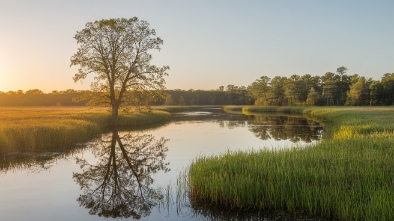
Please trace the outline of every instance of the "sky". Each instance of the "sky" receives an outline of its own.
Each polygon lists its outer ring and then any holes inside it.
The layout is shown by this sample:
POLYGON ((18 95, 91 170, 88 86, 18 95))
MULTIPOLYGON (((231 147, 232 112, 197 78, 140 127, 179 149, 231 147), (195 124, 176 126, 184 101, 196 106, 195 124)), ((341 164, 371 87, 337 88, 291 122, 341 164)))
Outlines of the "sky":
POLYGON ((148 22, 164 42, 160 52, 154 51, 152 63, 159 66, 170 65, 169 76, 165 78, 167 89, 214 89, 231 84, 238 86, 247 86, 263 75, 269 77, 299 75, 323 75, 327 72, 335 72, 338 67, 347 66, 349 75, 356 74, 379 81, 385 73, 394 73, 394 1, 390 0, 367 1, 363 0, 237 0, 66 0, 0 0, 0 91, 39 89, 45 92, 72 89, 78 90, 89 89, 94 76, 75 83, 72 78, 77 71, 77 66, 70 67, 70 58, 77 50, 78 46, 74 36, 76 32, 82 30, 87 22, 104 19, 137 17, 148 22))

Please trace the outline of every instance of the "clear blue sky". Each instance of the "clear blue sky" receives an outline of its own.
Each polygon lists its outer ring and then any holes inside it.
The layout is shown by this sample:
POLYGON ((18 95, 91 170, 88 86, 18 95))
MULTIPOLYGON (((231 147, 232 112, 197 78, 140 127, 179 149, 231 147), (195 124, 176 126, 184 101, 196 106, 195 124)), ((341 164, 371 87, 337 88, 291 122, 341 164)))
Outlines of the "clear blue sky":
POLYGON ((322 75, 327 72, 335 72, 338 66, 347 66, 349 74, 357 74, 379 80, 385 73, 394 72, 394 1, 390 0, 379 1, 349 0, 262 0, 258 1, 206 0, 84 0, 0 0, 0 91, 38 89, 45 91, 89 88, 91 78, 86 80, 82 84, 73 82, 72 78, 76 72, 76 67, 70 68, 70 57, 77 51, 77 44, 73 36, 88 22, 101 19, 137 16, 139 19, 148 21, 150 25, 164 41, 161 52, 154 54, 153 63, 159 65, 169 65, 171 69, 166 80, 168 89, 215 89, 222 85, 233 84, 239 86, 247 86, 262 75, 272 77, 310 74, 315 75, 322 75))

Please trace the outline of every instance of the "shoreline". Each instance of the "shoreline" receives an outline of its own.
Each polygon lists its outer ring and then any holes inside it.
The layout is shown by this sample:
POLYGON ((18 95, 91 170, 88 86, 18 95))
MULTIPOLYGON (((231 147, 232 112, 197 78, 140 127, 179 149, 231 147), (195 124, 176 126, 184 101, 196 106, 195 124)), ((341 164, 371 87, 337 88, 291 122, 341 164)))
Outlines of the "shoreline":
MULTIPOLYGON (((190 193, 193 200, 221 207, 244 210, 277 211, 283 211, 290 214, 299 214, 303 216, 345 220, 390 220, 394 219, 392 208, 394 204, 394 189, 391 185, 394 181, 394 137, 394 107, 265 107, 249 106, 241 108, 242 112, 280 112, 300 114, 318 119, 324 123, 326 136, 322 142, 311 148, 286 150, 278 152, 264 151, 248 152, 234 152, 216 156, 197 158, 192 164, 189 170, 190 193)), ((239 110, 241 106, 225 107, 225 110, 239 110)))

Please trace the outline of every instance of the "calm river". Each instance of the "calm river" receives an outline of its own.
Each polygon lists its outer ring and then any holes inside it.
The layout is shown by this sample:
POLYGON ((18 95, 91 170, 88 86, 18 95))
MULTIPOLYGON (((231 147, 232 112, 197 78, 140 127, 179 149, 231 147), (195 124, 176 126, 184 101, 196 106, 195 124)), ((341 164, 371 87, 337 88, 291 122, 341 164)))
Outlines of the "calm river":
MULTIPOLYGON (((128 131, 123 129, 114 129, 89 142, 70 149, 38 153, 21 153, 5 156, 0 159, 0 220, 28 221, 65 220, 106 220, 110 219, 171 220, 199 220, 224 219, 244 219, 241 215, 224 211, 210 211, 192 206, 188 200, 187 195, 177 181, 181 179, 185 170, 196 157, 224 153, 228 151, 270 149, 278 150, 298 146, 312 145, 320 140, 322 135, 322 128, 315 122, 297 116, 227 114, 220 109, 209 108, 196 111, 173 113, 174 121, 149 129, 128 131)), ((255 214, 251 214, 252 218, 265 218, 255 214)))

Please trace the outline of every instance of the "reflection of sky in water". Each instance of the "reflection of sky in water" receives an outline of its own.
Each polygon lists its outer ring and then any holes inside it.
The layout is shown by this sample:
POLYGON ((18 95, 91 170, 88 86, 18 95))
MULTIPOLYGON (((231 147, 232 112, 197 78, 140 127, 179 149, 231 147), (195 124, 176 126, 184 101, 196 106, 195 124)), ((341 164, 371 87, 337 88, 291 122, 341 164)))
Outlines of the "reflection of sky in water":
POLYGON ((297 145, 310 145, 314 142, 308 144, 302 141, 295 143, 289 140, 278 140, 272 139, 262 140, 249 130, 247 123, 243 124, 239 122, 236 126, 232 125, 230 121, 222 121, 218 122, 208 121, 194 121, 190 122, 173 122, 160 128, 144 131, 143 133, 153 134, 157 138, 163 137, 170 140, 167 143, 168 149, 166 161, 171 163, 169 166, 173 172, 169 174, 158 174, 158 180, 168 180, 168 182, 175 180, 178 173, 186 167, 198 156, 207 156, 220 154, 229 151, 269 149, 280 149, 293 147, 297 145))
MULTIPOLYGON (((316 126, 312 125, 305 129, 300 130, 296 119, 292 124, 281 127, 268 121, 263 116, 257 122, 249 117, 233 115, 231 120, 224 118, 223 113, 210 114, 209 111, 203 111, 183 116, 191 116, 193 120, 187 121, 175 121, 158 128, 141 131, 135 131, 130 133, 145 134, 153 134, 158 140, 162 137, 169 140, 166 144, 168 151, 164 162, 170 162, 169 167, 171 171, 167 173, 159 172, 151 177, 155 179, 154 186, 159 187, 165 187, 169 184, 174 185, 179 174, 198 156, 216 155, 227 151, 248 150, 257 150, 262 148, 279 149, 296 145, 309 145, 318 141, 309 143, 301 142, 295 143, 289 140, 280 140, 272 138, 280 136, 271 134, 283 130, 293 136, 292 132, 312 130, 316 126), (199 117, 203 115, 209 116, 213 119, 207 120, 199 117), (264 140, 260 139, 262 132, 267 139, 267 133, 269 139, 264 140)), ((47 170, 36 172, 32 172, 24 169, 0 173, 0 206, 0 220, 108 220, 108 219, 89 214, 86 208, 80 207, 76 200, 81 193, 80 186, 72 179, 73 173, 78 173, 82 171, 75 162, 75 157, 83 158, 94 164, 97 160, 92 153, 91 149, 86 149, 70 154, 65 158, 60 158, 50 163, 54 165, 47 170)), ((179 216, 173 206, 169 211, 155 207, 151 210, 151 215, 140 220, 200 220, 205 218, 199 216, 195 216, 192 211, 184 208, 179 216)), ((125 134, 130 132, 119 132, 119 135, 125 134)))

